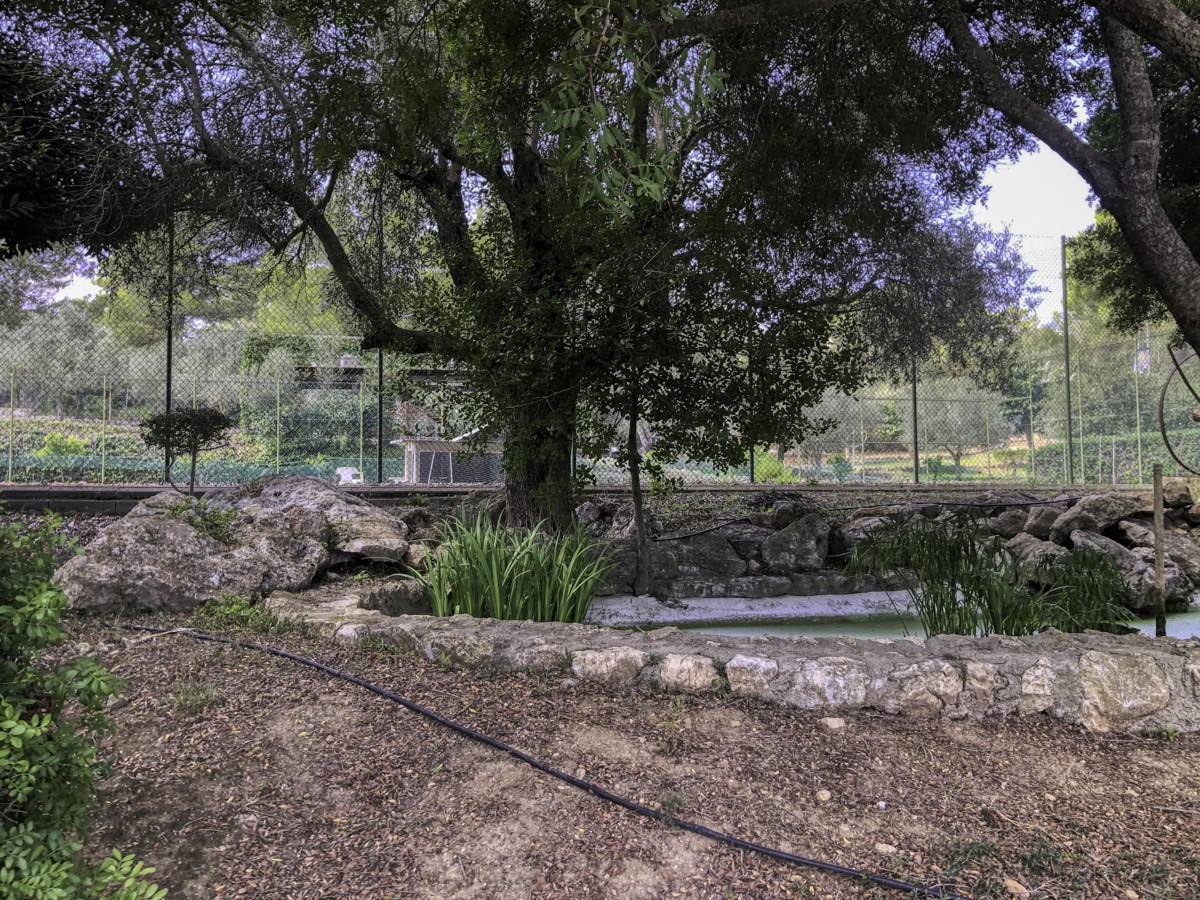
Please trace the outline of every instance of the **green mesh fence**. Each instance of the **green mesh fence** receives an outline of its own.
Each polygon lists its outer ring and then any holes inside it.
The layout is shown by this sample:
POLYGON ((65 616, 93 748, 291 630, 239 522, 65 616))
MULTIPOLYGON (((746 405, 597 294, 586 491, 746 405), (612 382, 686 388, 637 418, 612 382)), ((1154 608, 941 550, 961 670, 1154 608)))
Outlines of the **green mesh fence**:
MULTIPOLYGON (((460 401, 466 388, 447 372, 414 369, 414 359, 364 350, 352 324, 324 299, 312 278, 275 275, 229 294, 182 288, 171 305, 122 285, 90 300, 32 303, 0 325, 0 479, 18 483, 163 483, 162 455, 142 444, 137 423, 168 404, 216 406, 237 422, 228 446, 202 455, 197 472, 201 484, 236 484, 273 472, 307 473, 335 482, 479 485, 501 481, 500 443, 468 448, 476 429, 460 401)), ((666 477, 685 485, 940 483, 1145 483, 1157 461, 1171 474, 1184 474, 1168 454, 1159 429, 1159 395, 1173 368, 1166 330, 1120 336, 1107 328, 1098 299, 1072 284, 1064 336, 1060 239, 1025 237, 1020 247, 1041 293, 1021 332, 1016 375, 992 390, 919 369, 914 402, 913 384, 874 384, 850 396, 830 393, 813 412, 833 426, 796 447, 763 447, 731 470, 681 459, 665 465, 666 477)), ((1178 377, 1163 396, 1164 426, 1181 459, 1200 466, 1200 428, 1190 418, 1196 402, 1178 377)), ((600 485, 625 485, 628 474, 615 463, 615 450, 596 459, 580 459, 600 485)), ((186 481, 187 460, 179 460, 170 477, 186 481)), ((642 448, 652 450, 655 435, 642 428, 642 448)), ((1200 383, 1200 365, 1184 370, 1200 383)))

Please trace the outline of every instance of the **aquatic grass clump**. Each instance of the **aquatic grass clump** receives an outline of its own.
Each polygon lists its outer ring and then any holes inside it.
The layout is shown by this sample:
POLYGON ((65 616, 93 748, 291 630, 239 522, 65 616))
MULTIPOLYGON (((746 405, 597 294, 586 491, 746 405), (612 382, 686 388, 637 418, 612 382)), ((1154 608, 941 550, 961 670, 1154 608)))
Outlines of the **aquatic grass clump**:
POLYGON ((549 533, 541 522, 530 529, 508 529, 495 524, 481 512, 473 522, 455 520, 444 527, 441 547, 432 558, 429 576, 415 576, 427 586, 434 615, 445 616, 464 613, 477 617, 548 622, 582 622, 597 588, 614 566, 597 541, 585 534, 578 525, 562 536, 549 533))
POLYGON ((1044 558, 1033 567, 1019 560, 997 537, 981 537, 979 524, 966 509, 938 522, 905 514, 891 516, 855 546, 848 565, 851 572, 881 574, 894 571, 901 576, 926 634, 1027 635, 1052 627, 1068 633, 1091 629, 1110 630, 1131 616, 1122 604, 1129 592, 1113 560, 1087 547, 1066 554, 1044 558))

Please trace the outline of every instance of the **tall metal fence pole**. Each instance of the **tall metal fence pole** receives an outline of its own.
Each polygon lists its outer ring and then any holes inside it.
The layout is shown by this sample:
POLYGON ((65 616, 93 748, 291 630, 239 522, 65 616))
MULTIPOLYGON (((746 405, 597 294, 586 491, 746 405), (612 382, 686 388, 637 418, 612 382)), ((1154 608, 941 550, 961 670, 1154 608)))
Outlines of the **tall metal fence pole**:
POLYGON ((1144 484, 1143 453, 1142 430, 1140 414, 1140 392, 1139 385, 1140 379, 1136 364, 1137 360, 1135 356, 1134 381, 1134 390, 1138 462, 1137 477, 1136 484, 1144 484))
POLYGON ((1068 306, 1067 255, 1067 238, 1064 234, 1060 239, 1063 328, 1063 336, 1065 371, 1066 411, 1067 429, 1068 483, 1075 483, 1073 442, 1072 437, 1072 403, 1071 380, 1070 340, 1068 306))
POLYGON ((384 369, 383 350, 381 346, 378 357, 377 387, 377 483, 383 484, 383 445, 384 435, 383 431, 384 409, 384 399, 383 395, 384 379, 383 375, 384 369))
POLYGON ((359 438, 358 442, 359 454, 359 472, 360 478, 365 478, 364 443, 364 428, 365 408, 364 397, 365 383, 364 379, 360 377, 359 382, 359 438))
POLYGON ((15 369, 10 372, 10 413, 9 420, 7 481, 11 483, 13 476, 13 466, 15 439, 15 369))
POLYGON ((101 440, 101 456, 100 479, 101 484, 105 484, 106 470, 107 426, 109 414, 109 393, 108 376, 104 375, 102 381, 102 417, 101 440))
POLYGON ((755 483, 755 450, 753 446, 751 446, 749 457, 749 479, 751 484, 755 483))
POLYGON ((275 473, 279 474, 281 466, 281 379, 276 379, 276 418, 275 441, 275 473))
POLYGON ((915 484, 920 484, 919 471, 920 467, 918 435, 918 412, 917 389, 917 366, 915 356, 912 363, 912 431, 913 453, 913 479, 915 484))
MULTIPOLYGON (((174 217, 173 212, 168 221, 168 260, 167 283, 166 343, 165 412, 170 413, 172 404, 173 352, 174 283, 174 268, 175 236, 174 217)), ((168 445, 164 454, 164 481, 170 482, 170 461, 172 448, 168 445)))
POLYGON ((863 407, 861 395, 857 399, 859 418, 860 442, 860 458, 859 462, 860 470, 860 482, 865 483, 866 466, 865 447, 865 433, 863 407))

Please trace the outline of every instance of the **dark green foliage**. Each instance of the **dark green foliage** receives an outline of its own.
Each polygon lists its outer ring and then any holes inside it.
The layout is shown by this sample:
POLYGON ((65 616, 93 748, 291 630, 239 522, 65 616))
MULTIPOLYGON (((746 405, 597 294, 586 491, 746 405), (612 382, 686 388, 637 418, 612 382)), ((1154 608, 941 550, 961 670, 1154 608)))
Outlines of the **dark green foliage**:
POLYGON ((223 594, 220 599, 211 601, 196 609, 191 618, 191 624, 200 630, 243 631, 258 634, 282 634, 294 630, 295 624, 289 620, 279 618, 259 602, 255 602, 245 595, 223 594))
POLYGON ((902 514, 893 516, 856 545, 850 557, 849 571, 882 574, 893 570, 901 572, 926 635, 959 634, 982 636, 992 634, 1029 635, 1051 626, 1067 633, 1091 629, 1108 630, 1131 615, 1121 606, 1129 591, 1111 558, 1082 548, 1063 556, 1044 559, 1034 568, 1020 562, 997 537, 980 537, 979 524, 970 511, 964 510, 941 522, 902 514))
POLYGON ((64 541, 52 533, 60 521, 49 517, 38 527, 0 526, 0 895, 15 900, 79 900, 96 897, 145 900, 166 895, 143 879, 153 870, 116 851, 96 867, 79 860, 93 796, 93 782, 98 772, 94 737, 112 728, 102 713, 106 699, 116 693, 119 683, 92 658, 78 659, 52 668, 41 661, 42 652, 64 640, 60 617, 67 599, 50 580, 55 567, 54 552, 64 541))
POLYGON ((464 614, 501 619, 568 622, 583 622, 597 587, 613 566, 596 541, 584 534, 578 526, 564 535, 550 535, 540 524, 530 529, 506 529, 493 523, 482 511, 473 522, 454 521, 445 529, 443 546, 434 558, 429 577, 416 576, 429 588, 434 615, 464 614))
POLYGON ((142 439, 146 445, 163 450, 168 470, 181 455, 191 456, 189 492, 194 494, 196 462, 200 452, 219 448, 225 445, 227 433, 236 423, 218 409, 201 406, 193 408, 180 408, 152 416, 140 423, 142 439))

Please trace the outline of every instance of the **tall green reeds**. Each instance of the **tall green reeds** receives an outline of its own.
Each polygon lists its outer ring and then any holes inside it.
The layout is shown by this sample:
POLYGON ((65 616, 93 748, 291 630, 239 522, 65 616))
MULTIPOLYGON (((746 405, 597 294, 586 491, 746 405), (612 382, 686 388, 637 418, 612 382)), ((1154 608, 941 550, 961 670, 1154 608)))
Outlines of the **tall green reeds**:
POLYGON ((1033 567, 1018 560, 997 537, 981 537, 978 523, 966 510, 942 521, 895 515, 856 545, 850 558, 850 571, 881 574, 895 570, 903 579, 925 634, 1030 635, 1051 626, 1067 633, 1090 629, 1108 630, 1131 616, 1121 604, 1129 592, 1114 562, 1105 555, 1084 547, 1063 555, 1044 558, 1033 567))
POLYGON ((429 590, 434 615, 445 616, 464 613, 477 617, 539 621, 582 622, 596 590, 613 566, 598 543, 577 527, 564 535, 551 535, 540 524, 529 530, 507 529, 494 524, 481 513, 473 522, 453 521, 444 528, 441 546, 433 558, 431 571, 427 577, 419 576, 429 590))

